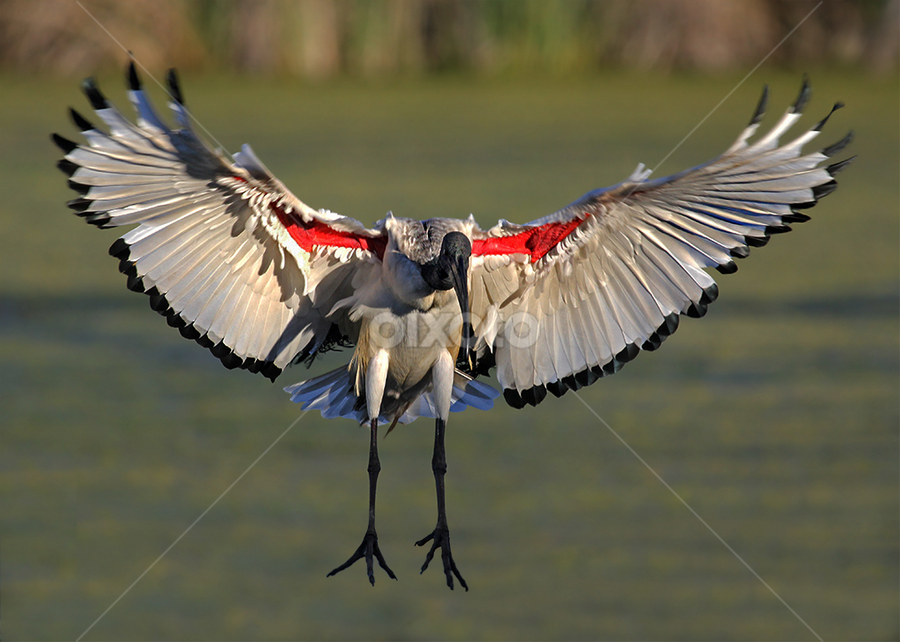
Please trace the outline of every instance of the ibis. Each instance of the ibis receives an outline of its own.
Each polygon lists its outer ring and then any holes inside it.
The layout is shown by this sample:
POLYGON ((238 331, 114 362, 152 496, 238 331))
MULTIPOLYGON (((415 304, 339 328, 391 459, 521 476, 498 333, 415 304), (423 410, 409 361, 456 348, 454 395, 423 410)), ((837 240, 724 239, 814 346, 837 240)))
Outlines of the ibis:
POLYGON ((515 408, 538 405, 550 393, 558 397, 609 376, 643 352, 656 350, 678 327, 680 316, 702 317, 719 292, 708 268, 727 275, 738 269, 736 261, 808 217, 807 210, 836 188, 835 175, 854 158, 828 163, 851 142, 852 133, 830 146, 804 153, 839 104, 820 122, 787 142, 780 141, 801 116, 811 94, 805 78, 798 98, 770 130, 756 135, 767 104, 767 89, 736 142, 716 159, 671 176, 652 179, 642 165, 619 185, 589 192, 553 213, 523 225, 502 220, 486 231, 473 218, 416 220, 389 214, 370 229, 354 219, 309 206, 292 194, 245 145, 231 158, 207 145, 194 130, 174 70, 168 71, 168 94, 174 128, 153 109, 132 62, 127 71, 128 96, 137 114, 134 122, 125 117, 105 98, 91 78, 81 88, 104 127, 97 127, 73 109, 70 114, 83 139, 79 142, 52 135, 65 157, 57 164, 78 196, 67 205, 95 227, 131 227, 110 246, 130 289, 146 294, 151 307, 187 338, 210 350, 228 368, 241 368, 275 380, 285 368, 335 348, 356 346, 346 366, 285 388, 292 400, 327 417, 345 417, 369 428, 369 520, 360 546, 330 576, 364 558, 369 582, 375 583, 374 562, 396 580, 379 546, 375 522, 376 486, 379 474, 378 428, 426 417, 436 420, 432 464, 437 496, 436 527, 416 544, 428 547, 422 572, 439 552, 447 585, 468 587, 452 555, 445 500, 445 436, 449 414, 469 408, 489 410, 501 393, 483 379, 495 375, 506 403, 515 408))

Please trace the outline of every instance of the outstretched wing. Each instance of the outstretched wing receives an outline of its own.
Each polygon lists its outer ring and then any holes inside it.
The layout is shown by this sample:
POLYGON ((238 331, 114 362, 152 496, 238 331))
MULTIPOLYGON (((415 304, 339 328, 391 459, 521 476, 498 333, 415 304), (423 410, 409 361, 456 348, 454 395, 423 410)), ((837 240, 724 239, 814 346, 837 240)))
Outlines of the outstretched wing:
POLYGON ((680 314, 700 318, 717 295, 717 286, 704 267, 728 274, 738 269, 733 259, 747 257, 750 246, 763 246, 771 235, 791 231, 789 223, 809 220, 801 211, 835 189, 834 175, 852 159, 819 168, 820 164, 850 143, 851 134, 830 147, 802 156, 802 147, 818 134, 829 117, 789 143, 779 146, 779 138, 798 120, 810 94, 805 81, 799 97, 773 129, 750 145, 747 141, 756 132, 766 105, 766 90, 749 125, 728 151, 709 163, 669 177, 649 181, 642 165, 628 180, 611 188, 590 192, 558 212, 523 226, 502 221, 489 231, 474 229, 470 295, 474 331, 479 338, 475 371, 483 372, 494 365, 510 406, 537 405, 549 391, 558 396, 613 373, 643 350, 655 350, 677 327, 680 314))
POLYGON ((150 295, 150 304, 185 336, 208 348, 229 368, 241 367, 274 379, 294 358, 304 358, 353 334, 347 318, 328 316, 335 302, 349 294, 353 277, 361 271, 378 270, 386 242, 381 230, 366 230, 360 222, 325 211, 315 211, 291 194, 261 163, 247 145, 236 155, 234 163, 208 148, 194 132, 173 72, 169 73, 170 106, 180 128, 172 130, 156 115, 141 87, 133 63, 129 68, 129 97, 138 114, 137 124, 129 122, 104 98, 90 78, 82 87, 109 132, 99 130, 72 109, 72 118, 88 142, 80 145, 54 134, 53 140, 66 154, 58 166, 69 175, 69 186, 81 195, 68 205, 90 223, 102 228, 138 225, 111 245, 110 253, 119 259, 130 288, 150 295))

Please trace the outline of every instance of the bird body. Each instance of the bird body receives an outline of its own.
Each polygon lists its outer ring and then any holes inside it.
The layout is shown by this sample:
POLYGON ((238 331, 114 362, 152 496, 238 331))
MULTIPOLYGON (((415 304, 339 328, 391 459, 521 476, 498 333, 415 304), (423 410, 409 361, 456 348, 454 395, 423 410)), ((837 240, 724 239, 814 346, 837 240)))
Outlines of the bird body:
MULTIPOLYGON (((361 301, 351 312, 351 318, 358 314, 360 325, 356 348, 350 364, 350 376, 355 382, 355 393, 360 396, 366 390, 367 420, 375 419, 381 414, 392 418, 403 414, 408 406, 423 390, 431 386, 432 370, 439 364, 450 363, 450 372, 441 374, 452 382, 453 369, 459 349, 462 313, 455 298, 449 292, 433 291, 418 297, 409 302, 401 300, 387 278, 378 284, 372 299, 361 301), (384 381, 379 385, 380 394, 376 396, 369 394, 369 379, 383 374, 384 381), (374 359, 384 372, 370 367, 374 359)), ((444 391, 446 399, 436 394, 436 402, 449 413, 451 386, 444 391)))
POLYGON ((356 345, 348 365, 286 388, 293 400, 328 417, 347 417, 370 426, 369 476, 370 490, 369 524, 361 546, 336 573, 365 557, 370 581, 374 583, 373 558, 394 578, 380 552, 374 525, 378 424, 435 418, 434 470, 439 514, 434 532, 416 544, 432 543, 423 571, 439 549, 449 587, 456 578, 466 586, 451 556, 444 500, 444 436, 449 413, 471 407, 489 410, 500 393, 478 379, 494 370, 506 403, 516 408, 539 404, 549 393, 559 396, 614 373, 640 353, 655 350, 677 329, 680 316, 701 317, 719 293, 708 268, 734 273, 738 260, 810 216, 803 212, 836 188, 835 175, 853 159, 821 165, 848 145, 852 135, 819 150, 804 154, 803 147, 817 136, 839 104, 819 123, 787 144, 779 140, 797 122, 809 98, 808 83, 773 129, 753 141, 766 107, 767 91, 737 141, 718 158, 678 174, 653 180, 642 165, 623 183, 588 193, 554 213, 523 225, 503 221, 485 231, 472 218, 416 220, 389 215, 370 229, 353 219, 310 207, 291 193, 245 145, 231 160, 208 148, 194 132, 174 72, 169 72, 170 105, 179 128, 170 129, 151 107, 132 64, 128 71, 129 97, 138 114, 136 124, 125 119, 88 79, 83 91, 109 131, 101 131, 74 110, 71 116, 87 142, 82 145, 53 134, 65 157, 59 164, 78 196, 68 206, 97 227, 135 226, 110 247, 131 289, 148 294, 152 307, 183 335, 207 348, 229 368, 242 368, 275 379, 289 364, 307 361, 334 347, 356 345))
POLYGON ((344 314, 345 326, 357 346, 347 368, 348 387, 322 397, 321 382, 337 382, 341 378, 334 373, 286 388, 294 400, 321 411, 327 416, 346 416, 364 423, 380 418, 392 424, 411 421, 419 416, 447 419, 450 409, 463 410, 469 400, 487 408, 498 394, 493 388, 473 381, 455 368, 463 334, 463 313, 458 294, 452 293, 453 282, 428 284, 439 267, 443 242, 449 233, 466 235, 465 222, 449 219, 415 220, 391 216, 380 223, 386 237, 384 254, 377 273, 370 274, 367 282, 354 289, 352 295, 337 302, 329 314, 344 314), (350 405, 346 392, 352 389, 357 401, 350 405))

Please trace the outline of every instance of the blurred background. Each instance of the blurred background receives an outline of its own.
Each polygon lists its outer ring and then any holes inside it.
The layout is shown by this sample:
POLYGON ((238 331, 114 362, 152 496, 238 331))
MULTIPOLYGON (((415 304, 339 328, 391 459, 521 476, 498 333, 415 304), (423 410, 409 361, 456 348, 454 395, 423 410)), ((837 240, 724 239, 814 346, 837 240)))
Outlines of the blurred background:
POLYGON ((227 371, 206 351, 183 339, 126 286, 106 250, 119 234, 86 226, 63 205, 70 198, 49 133, 78 139, 65 107, 91 114, 77 83, 89 74, 129 116, 123 76, 129 49, 143 66, 150 95, 163 107, 166 96, 152 81, 177 66, 188 106, 220 147, 233 152, 245 141, 304 202, 373 223, 387 212, 419 218, 474 215, 485 228, 501 217, 522 223, 554 211, 588 190, 617 183, 643 161, 660 177, 700 163, 724 151, 749 120, 763 84, 771 85, 769 126, 795 98, 804 71, 810 75, 814 96, 795 134, 815 124, 838 99, 847 104, 807 149, 822 148, 854 129, 856 162, 839 176, 840 188, 811 211, 812 220, 752 253, 736 275, 717 277, 722 295, 702 321, 687 319, 664 347, 578 394, 792 607, 806 627, 571 394, 519 412, 505 406, 452 416, 448 430, 448 506, 456 560, 472 590, 450 592, 437 565, 418 576, 425 552, 412 544, 433 528, 432 425, 424 420, 395 430, 381 445, 378 521, 382 549, 400 581, 378 572, 372 589, 360 564, 331 579, 324 575, 353 552, 365 527, 367 432, 350 422, 307 414, 85 635, 84 640, 619 639, 734 640, 898 639, 900 356, 900 85, 897 72, 900 2, 656 1, 631 2, 478 0, 113 2, 96 0, 0 1, 0 309, 0 585, 5 639, 77 639, 293 423, 299 412, 280 388, 345 362, 350 352, 334 354, 311 370, 291 368, 274 384, 248 373, 227 371))
POLYGON ((121 54, 116 38, 150 68, 177 64, 182 70, 222 70, 307 78, 360 77, 466 71, 487 74, 538 70, 554 73, 585 73, 607 68, 717 72, 755 65, 765 57, 777 65, 796 68, 822 65, 863 68, 888 74, 897 68, 900 4, 895 0, 850 1, 706 0, 309 0, 300 3, 277 0, 139 0, 124 5, 113 0, 95 0, 79 3, 54 0, 0 1, 0 64, 8 68, 61 74, 92 73, 108 68, 121 54), (773 49, 802 19, 805 24, 770 55, 773 49))

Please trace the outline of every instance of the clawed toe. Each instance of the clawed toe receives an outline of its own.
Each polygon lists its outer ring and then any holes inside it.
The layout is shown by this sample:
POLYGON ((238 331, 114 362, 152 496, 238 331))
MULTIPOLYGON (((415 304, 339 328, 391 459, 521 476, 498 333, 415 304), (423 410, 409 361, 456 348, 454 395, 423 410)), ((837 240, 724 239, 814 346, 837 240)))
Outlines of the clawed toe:
POLYGON ((375 582, 373 560, 373 558, 377 560, 382 569, 387 573, 390 578, 396 580, 396 576, 387 564, 380 550, 378 543, 377 534, 373 531, 367 531, 360 545, 347 561, 327 574, 328 578, 344 570, 352 565, 359 559, 365 558, 367 567, 367 573, 370 583, 374 586, 375 582))
POLYGON ((454 574, 459 581, 461 586, 468 592, 468 586, 458 570, 452 556, 450 545, 449 530, 446 527, 442 528, 436 528, 433 532, 422 539, 416 542, 416 546, 423 546, 430 541, 432 541, 432 545, 426 556, 425 561, 421 569, 420 574, 424 572, 433 558, 436 550, 440 548, 443 565, 448 587, 454 590, 454 574))

